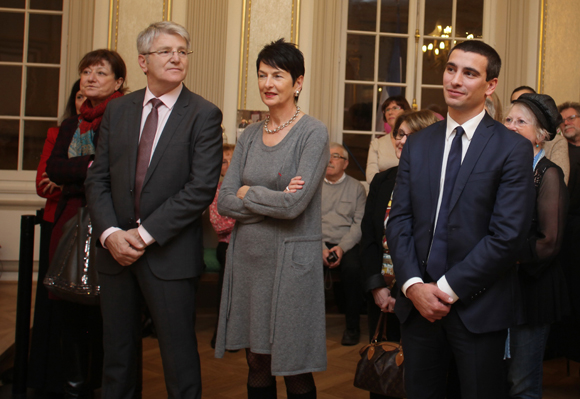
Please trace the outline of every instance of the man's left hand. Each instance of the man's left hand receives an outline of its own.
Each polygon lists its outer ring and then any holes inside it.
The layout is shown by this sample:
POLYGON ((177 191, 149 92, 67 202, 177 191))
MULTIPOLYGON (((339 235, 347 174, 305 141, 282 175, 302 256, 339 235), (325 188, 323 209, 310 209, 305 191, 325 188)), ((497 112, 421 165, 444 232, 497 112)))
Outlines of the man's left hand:
POLYGON ((337 256, 338 258, 335 262, 329 263, 329 268, 335 268, 340 265, 340 263, 344 254, 344 252, 340 246, 334 246, 328 251, 330 252, 334 252, 337 256))
POLYGON ((143 240, 141 236, 138 231, 138 228, 134 228, 127 231, 135 239, 138 244, 139 245, 135 245, 133 242, 132 245, 137 249, 144 249, 148 246, 147 245, 143 240))

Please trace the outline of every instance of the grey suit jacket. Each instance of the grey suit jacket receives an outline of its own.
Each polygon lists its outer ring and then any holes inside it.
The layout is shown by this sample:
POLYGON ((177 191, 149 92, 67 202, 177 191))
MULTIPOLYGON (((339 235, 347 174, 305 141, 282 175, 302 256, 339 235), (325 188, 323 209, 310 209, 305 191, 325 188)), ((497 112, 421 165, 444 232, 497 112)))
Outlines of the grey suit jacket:
MULTIPOLYGON (((184 86, 165 126, 154 153, 145 178, 140 200, 141 223, 157 242, 147 248, 144 255, 153 273, 159 278, 168 280, 195 277, 203 272, 203 256, 201 215, 213 200, 220 175, 222 157, 221 112, 216 106, 190 91, 184 86)), ((116 227, 126 230, 137 227, 133 198, 137 155, 145 88, 110 102, 106 109, 100 129, 100 136, 94 163, 89 169, 85 183, 88 205, 92 220, 94 237, 98 239, 107 228, 116 227)), ((120 273, 123 267, 117 263, 106 248, 97 248, 97 266, 100 272, 111 274, 120 273)))

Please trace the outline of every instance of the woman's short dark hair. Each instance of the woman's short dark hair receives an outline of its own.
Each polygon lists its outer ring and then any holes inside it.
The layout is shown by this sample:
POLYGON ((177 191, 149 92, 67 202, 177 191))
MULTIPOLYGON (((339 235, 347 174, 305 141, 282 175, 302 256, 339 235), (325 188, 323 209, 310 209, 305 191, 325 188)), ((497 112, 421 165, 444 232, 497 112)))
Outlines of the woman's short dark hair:
POLYGON ((392 96, 386 99, 381 106, 381 112, 383 120, 386 124, 385 110, 388 106, 390 103, 394 102, 404 110, 402 111, 409 111, 411 108, 408 102, 404 96, 400 95, 395 95, 397 96, 392 96))
POLYGON ((71 89, 71 90, 64 113, 62 117, 62 121, 68 118, 77 114, 75 101, 76 103, 76 94, 79 92, 80 88, 80 79, 78 79, 73 85, 71 89))
POLYGON ((293 85, 299 77, 305 74, 304 58, 302 52, 297 48, 295 44, 287 42, 282 38, 267 45, 259 52, 256 64, 256 70, 259 71, 260 65, 261 62, 272 67, 281 69, 290 73, 291 74, 293 85))
POLYGON ((106 61, 111 65, 112 72, 115 74, 115 79, 123 78, 123 81, 118 91, 122 92, 126 91, 125 83, 126 79, 126 66, 121 56, 115 51, 104 49, 97 49, 86 54, 79 63, 78 68, 79 76, 84 69, 93 65, 99 65, 106 61))

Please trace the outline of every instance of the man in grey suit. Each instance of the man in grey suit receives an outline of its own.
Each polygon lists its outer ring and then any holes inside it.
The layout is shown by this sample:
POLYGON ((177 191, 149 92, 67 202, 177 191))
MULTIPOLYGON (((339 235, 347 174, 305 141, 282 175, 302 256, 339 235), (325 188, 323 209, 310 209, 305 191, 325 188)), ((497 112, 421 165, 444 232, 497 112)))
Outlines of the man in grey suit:
POLYGON ((201 398, 200 364, 195 333, 195 280, 202 273, 203 259, 201 215, 213 199, 221 170, 222 152, 221 126, 222 114, 217 107, 190 91, 182 84, 187 72, 189 49, 189 35, 183 27, 171 22, 153 23, 140 34, 137 41, 140 65, 147 77, 147 87, 110 103, 103 118, 95 160, 89 169, 86 181, 87 198, 95 237, 100 237, 102 248, 97 249, 97 263, 101 287, 101 304, 104 327, 104 348, 105 352, 102 397, 110 399, 132 398, 139 389, 139 361, 142 299, 147 303, 156 326, 169 398, 201 398))

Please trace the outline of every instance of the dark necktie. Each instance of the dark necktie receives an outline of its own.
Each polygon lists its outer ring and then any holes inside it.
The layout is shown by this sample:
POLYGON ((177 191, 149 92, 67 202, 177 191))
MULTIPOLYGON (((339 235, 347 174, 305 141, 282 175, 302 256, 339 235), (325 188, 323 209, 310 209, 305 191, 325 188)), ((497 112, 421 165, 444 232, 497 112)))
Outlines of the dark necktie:
POLYGON ((145 177, 150 161, 153 144, 154 141, 158 123, 158 110, 159 106, 164 105, 162 101, 156 98, 150 100, 152 108, 145 122, 139 143, 135 179, 135 191, 134 200, 136 220, 140 220, 140 211, 139 207, 140 203, 140 197, 145 177))
POLYGON ((453 140, 448 157, 443 190, 443 194, 439 210, 436 227, 433 239, 427 267, 427 272, 432 279, 436 281, 444 275, 448 268, 447 256, 448 250, 448 222, 450 199, 461 164, 462 154, 462 137, 465 131, 459 125, 456 129, 456 134, 453 140))

